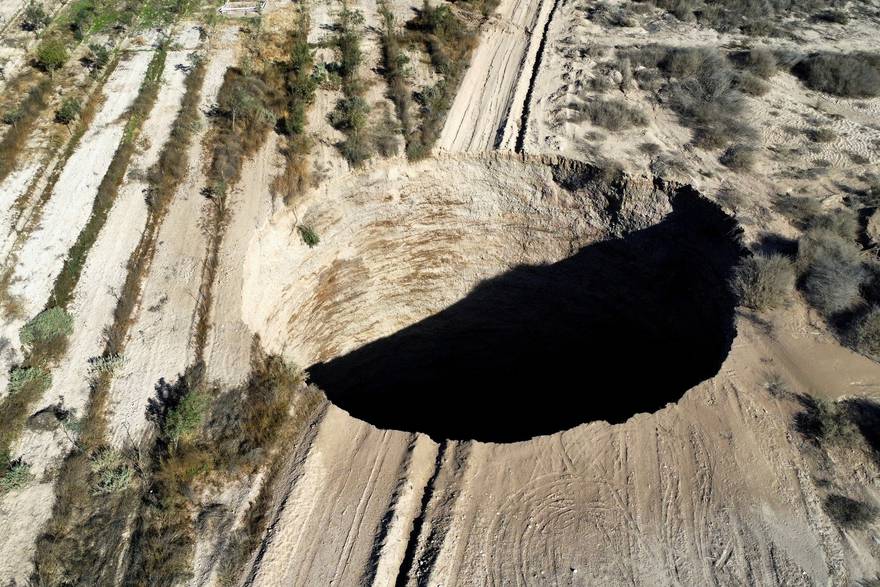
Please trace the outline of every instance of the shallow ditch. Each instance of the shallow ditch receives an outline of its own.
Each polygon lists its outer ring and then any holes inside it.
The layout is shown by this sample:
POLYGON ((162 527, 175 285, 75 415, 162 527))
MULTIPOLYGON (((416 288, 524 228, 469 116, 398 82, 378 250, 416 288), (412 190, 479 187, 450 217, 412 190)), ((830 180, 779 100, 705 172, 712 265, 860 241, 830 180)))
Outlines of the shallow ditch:
MULTIPOLYGON (((430 288, 412 286, 411 271, 401 269, 394 258, 374 266, 372 256, 395 255, 393 246, 362 249, 355 255, 357 270, 341 276, 337 251, 319 264, 306 264, 315 275, 311 296, 323 298, 294 304, 285 335, 293 338, 305 328, 331 338, 341 332, 377 331, 377 321, 387 333, 341 351, 338 340, 311 352, 322 359, 306 362, 312 380, 342 409, 381 428, 423 432, 437 438, 510 442, 559 431, 596 419, 619 423, 638 413, 657 410, 718 371, 733 341, 735 301, 725 286, 730 270, 741 253, 734 221, 691 189, 640 182, 606 182, 592 170, 560 173, 558 166, 549 173, 555 186, 539 199, 559 205, 561 192, 592 208, 587 221, 571 223, 582 228, 578 244, 568 254, 551 253, 547 261, 516 263, 474 282, 461 295, 441 305, 433 296, 442 283, 429 281, 430 288), (334 328, 330 314, 322 321, 302 316, 330 303, 342 311, 344 326, 334 328), (412 316, 411 307, 419 307, 425 315, 397 328, 389 317, 412 316), (383 289, 383 296, 369 296, 360 289, 383 289), (605 222, 607 234, 595 234, 596 223, 605 222), (326 294, 328 279, 337 294, 326 294), (392 305, 393 311, 368 304, 392 305), (598 193, 601 189, 617 191, 612 195, 598 193)), ((461 271, 441 272, 441 282, 467 273, 466 266, 496 263, 506 251, 517 258, 518 246, 499 246, 491 228, 478 226, 469 230, 475 239, 485 233, 487 255, 467 260, 442 252, 431 258, 419 256, 415 264, 459 263, 461 271)), ((498 214, 510 227, 542 216, 540 210, 514 206, 524 214, 511 223, 511 208, 498 214)), ((279 318, 277 307, 263 329, 270 330, 279 318)), ((574 213, 570 202, 560 206, 563 215, 574 213)), ((550 242, 553 237, 545 233, 532 242, 550 242)))

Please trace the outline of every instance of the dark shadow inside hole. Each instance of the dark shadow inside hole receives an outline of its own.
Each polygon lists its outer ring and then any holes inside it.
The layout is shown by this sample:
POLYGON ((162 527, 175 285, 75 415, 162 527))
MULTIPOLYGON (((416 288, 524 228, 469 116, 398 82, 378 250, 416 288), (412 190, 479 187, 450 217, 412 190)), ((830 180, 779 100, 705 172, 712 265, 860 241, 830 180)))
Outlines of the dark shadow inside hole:
POLYGON ((729 271, 742 252, 735 223, 716 206, 689 190, 674 197, 673 210, 661 223, 621 238, 589 245, 568 259, 544 266, 521 266, 478 285, 464 298, 436 314, 384 338, 309 369, 310 377, 341 409, 378 427, 427 433, 435 439, 473 439, 498 442, 516 441, 562 430, 593 420, 621 422, 637 413, 654 411, 680 398, 687 389, 717 373, 733 341, 735 300, 726 287, 729 271))

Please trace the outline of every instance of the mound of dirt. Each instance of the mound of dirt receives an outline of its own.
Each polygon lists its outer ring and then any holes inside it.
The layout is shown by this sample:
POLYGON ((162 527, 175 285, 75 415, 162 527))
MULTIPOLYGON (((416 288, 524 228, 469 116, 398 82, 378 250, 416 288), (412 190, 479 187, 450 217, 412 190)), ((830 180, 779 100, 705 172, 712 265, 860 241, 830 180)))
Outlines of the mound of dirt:
POLYGON ((638 412, 655 411, 718 371, 733 338, 734 300, 725 287, 728 273, 740 253, 733 220, 692 190, 639 178, 613 177, 596 168, 570 161, 495 157, 441 159, 410 166, 394 164, 332 182, 301 205, 299 214, 277 217, 259 233, 248 252, 245 285, 246 322, 269 344, 309 371, 313 381, 342 409, 381 428, 425 432, 435 438, 477 439, 500 442, 522 440, 594 420, 623 421, 638 412), (320 245, 310 249, 300 237, 299 226, 311 226, 321 237, 320 245))

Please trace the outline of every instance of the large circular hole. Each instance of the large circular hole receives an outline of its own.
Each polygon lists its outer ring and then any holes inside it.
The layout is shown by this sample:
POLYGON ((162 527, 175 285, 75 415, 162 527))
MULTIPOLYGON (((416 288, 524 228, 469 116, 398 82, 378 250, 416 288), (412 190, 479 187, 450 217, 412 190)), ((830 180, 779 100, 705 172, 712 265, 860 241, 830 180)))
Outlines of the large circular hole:
MULTIPOLYGON (((265 309, 256 329, 308 369, 312 379, 340 408, 379 427, 428 433, 431 437, 507 442, 559 431, 593 420, 622 421, 637 413, 656 410, 718 371, 733 339, 734 301, 725 283, 740 252, 733 220, 691 190, 657 187, 648 182, 610 181, 584 166, 544 167, 538 163, 498 162, 438 185, 412 175, 398 185, 409 208, 430 205, 435 222, 398 217, 401 200, 393 198, 380 205, 368 204, 380 189, 351 187, 337 200, 316 201, 310 211, 314 223, 328 235, 314 250, 287 239, 289 284, 252 296, 265 309), (528 172, 529 182, 497 181, 498 177, 516 178, 515 170, 528 172), (455 197, 473 186, 483 200, 455 197), (394 228, 385 240, 375 240, 382 226, 394 228), (523 246, 544 250, 544 259, 533 250, 525 255, 523 246), (445 204, 461 206, 453 214, 445 204), (355 341, 364 331, 368 340, 355 341)), ((267 231, 293 234, 291 225, 278 221, 267 231)))

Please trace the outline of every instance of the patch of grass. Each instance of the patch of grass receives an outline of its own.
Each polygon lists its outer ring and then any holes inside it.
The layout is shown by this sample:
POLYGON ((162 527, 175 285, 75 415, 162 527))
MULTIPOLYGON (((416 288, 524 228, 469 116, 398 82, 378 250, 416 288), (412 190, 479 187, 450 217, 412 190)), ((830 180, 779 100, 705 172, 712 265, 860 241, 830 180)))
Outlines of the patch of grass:
POLYGON ((32 478, 30 471, 30 465, 19 459, 6 464, 0 475, 0 495, 9 491, 18 490, 24 488, 32 478))
POLYGON ((801 60, 793 67, 792 72, 801 79, 806 86, 817 91, 847 98, 860 98, 880 96, 880 54, 856 53, 814 53, 801 60))
POLYGON ((585 117, 593 124, 612 131, 618 131, 647 125, 648 121, 647 116, 640 110, 627 104, 621 100, 607 99, 597 99, 573 107, 579 115, 572 119, 576 122, 585 117))
POLYGON ((47 108, 52 86, 50 80, 43 80, 30 89, 23 101, 13 109, 4 113, 4 123, 9 124, 13 127, 7 131, 0 142, 0 181, 4 180, 15 168, 18 158, 39 116, 47 108))
POLYGON ((67 338, 72 332, 73 317, 62 308, 56 306, 43 311, 22 327, 20 331, 20 339, 22 344, 29 348, 30 354, 45 357, 56 357, 63 353, 66 346, 67 338))
POLYGON ((784 305, 789 299, 795 288, 795 271, 792 262, 786 257, 778 254, 768 255, 759 254, 743 259, 734 270, 731 285, 741 304, 758 311, 770 310, 784 305))
POLYGON ((840 494, 830 494, 825 498, 823 505, 825 512, 841 527, 850 530, 857 530, 865 528, 876 520, 878 513, 877 508, 864 502, 856 500, 840 494))
POLYGON ((748 72, 743 72, 737 78, 736 88, 742 92, 751 96, 759 97, 764 95, 769 92, 769 87, 767 83, 759 77, 748 72))

